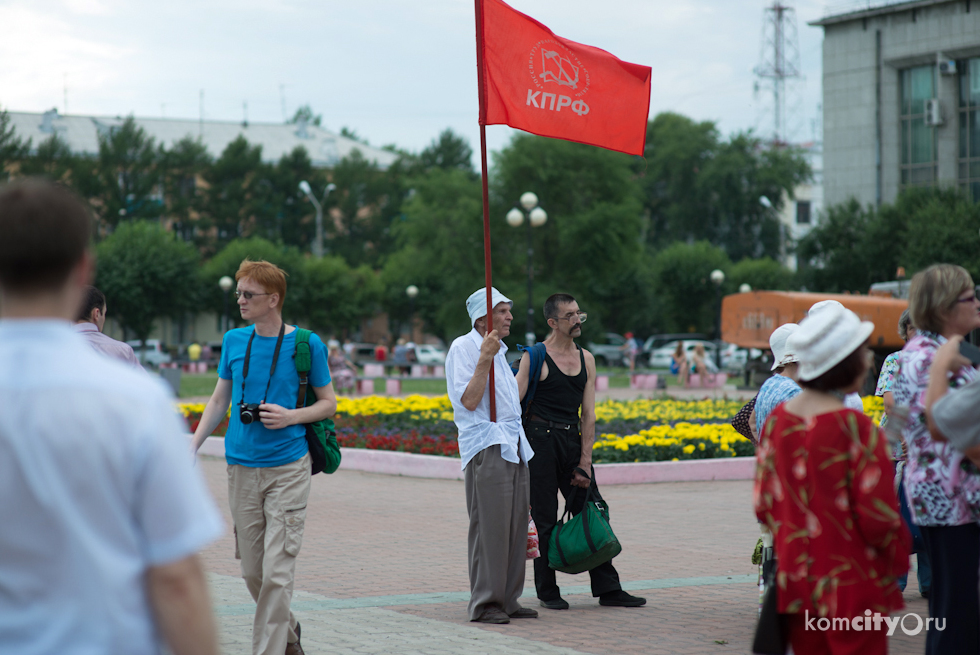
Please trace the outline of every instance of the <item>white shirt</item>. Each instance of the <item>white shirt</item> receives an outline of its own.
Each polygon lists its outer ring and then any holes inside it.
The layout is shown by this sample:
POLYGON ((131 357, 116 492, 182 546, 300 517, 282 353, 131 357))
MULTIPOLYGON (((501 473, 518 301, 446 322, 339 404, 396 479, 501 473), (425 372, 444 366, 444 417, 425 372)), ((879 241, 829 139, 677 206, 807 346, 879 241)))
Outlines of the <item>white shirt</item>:
POLYGON ((445 365, 448 394, 454 410, 454 420, 458 429, 458 442, 462 466, 464 470, 472 457, 488 447, 499 444, 502 458, 509 462, 526 464, 533 456, 533 452, 526 438, 521 421, 521 409, 516 379, 506 359, 507 346, 503 342, 493 361, 495 386, 496 422, 490 422, 489 405, 489 385, 476 409, 472 412, 463 406, 462 397, 476 369, 483 338, 474 328, 471 332, 454 340, 448 352, 445 365))
POLYGON ((115 653, 154 655, 162 652, 148 602, 145 575, 148 567, 175 562, 197 552, 222 533, 222 521, 198 471, 194 470, 182 423, 163 384, 130 366, 100 355, 65 323, 52 320, 6 320, 0 321, 0 484, 0 652, 21 655, 115 653))
POLYGON ((864 412, 863 402, 860 394, 855 392, 855 393, 846 394, 843 399, 843 403, 846 407, 860 412, 864 412))

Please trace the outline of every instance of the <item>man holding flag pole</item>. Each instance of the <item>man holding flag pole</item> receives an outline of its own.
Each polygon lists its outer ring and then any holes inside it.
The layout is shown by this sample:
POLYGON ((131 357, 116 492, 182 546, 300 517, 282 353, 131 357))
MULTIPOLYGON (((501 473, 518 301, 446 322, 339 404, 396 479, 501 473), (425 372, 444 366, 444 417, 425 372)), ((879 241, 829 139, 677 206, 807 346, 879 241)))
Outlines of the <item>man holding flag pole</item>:
POLYGON ((455 340, 446 358, 447 384, 459 432, 470 523, 469 540, 470 620, 506 624, 513 618, 536 618, 538 613, 517 603, 523 587, 525 568, 520 543, 526 543, 528 482, 527 461, 533 456, 521 426, 516 383, 506 364, 506 347, 500 340, 509 335, 512 302, 492 287, 486 125, 504 124, 538 135, 558 138, 643 156, 650 99, 651 67, 624 62, 605 51, 559 37, 539 22, 511 8, 500 0, 475 0, 484 237, 485 287, 470 295, 466 304, 473 331, 455 340), (501 413, 498 421, 498 390, 501 413))

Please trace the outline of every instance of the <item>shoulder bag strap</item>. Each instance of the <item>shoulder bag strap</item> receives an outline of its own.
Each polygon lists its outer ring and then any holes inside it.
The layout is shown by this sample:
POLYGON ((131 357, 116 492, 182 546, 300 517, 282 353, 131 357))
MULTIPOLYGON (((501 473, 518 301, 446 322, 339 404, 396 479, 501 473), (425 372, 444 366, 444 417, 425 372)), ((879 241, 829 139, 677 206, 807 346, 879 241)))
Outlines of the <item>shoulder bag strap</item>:
POLYGON ((309 343, 310 331, 297 328, 296 339, 296 348, 294 357, 299 378, 299 387, 296 407, 299 408, 305 407, 308 387, 308 374, 312 366, 312 356, 309 343))

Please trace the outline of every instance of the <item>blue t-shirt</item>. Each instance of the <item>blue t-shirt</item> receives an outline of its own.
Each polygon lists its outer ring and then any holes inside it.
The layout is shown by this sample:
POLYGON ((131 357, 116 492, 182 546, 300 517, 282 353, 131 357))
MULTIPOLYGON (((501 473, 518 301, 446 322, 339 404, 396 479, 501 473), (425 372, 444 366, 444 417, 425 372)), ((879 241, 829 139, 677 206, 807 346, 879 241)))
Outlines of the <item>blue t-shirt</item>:
POLYGON ((801 387, 789 377, 776 374, 767 379, 760 389, 756 399, 755 409, 757 433, 761 438, 765 422, 773 410, 780 404, 794 397, 802 391, 801 387))
MULTIPOLYGON (((242 374, 247 344, 255 329, 251 326, 228 331, 224 336, 218 372, 219 378, 232 381, 232 397, 231 416, 225 439, 226 458, 228 463, 257 468, 280 466, 298 460, 308 452, 304 425, 300 424, 277 430, 269 430, 259 420, 243 426, 239 416, 239 405, 242 401, 242 374)), ((265 401, 291 409, 296 407, 299 388, 299 379, 294 360, 296 330, 284 335, 275 372, 265 401)), ((267 385, 277 338, 256 335, 252 343, 249 367, 244 396, 247 403, 261 403, 267 385)), ((325 347, 317 334, 310 334, 310 345, 312 361, 308 384, 313 387, 323 387, 331 382, 325 347)))

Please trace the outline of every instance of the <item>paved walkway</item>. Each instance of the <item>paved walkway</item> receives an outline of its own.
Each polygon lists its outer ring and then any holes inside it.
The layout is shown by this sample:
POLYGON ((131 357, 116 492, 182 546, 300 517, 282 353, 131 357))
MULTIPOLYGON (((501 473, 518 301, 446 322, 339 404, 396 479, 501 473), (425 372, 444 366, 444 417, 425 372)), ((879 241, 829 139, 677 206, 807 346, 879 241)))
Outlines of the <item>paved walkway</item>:
MULTIPOLYGON (((529 565, 523 604, 540 609, 542 618, 493 627, 467 622, 466 515, 462 482, 340 471, 332 476, 314 476, 304 542, 298 564, 293 607, 302 626, 306 653, 477 654, 683 654, 748 653, 757 609, 756 569, 749 558, 759 532, 751 510, 750 481, 669 483, 607 487, 602 493, 610 503, 613 523, 625 549, 615 561, 625 588, 649 599, 643 608, 604 608, 590 595, 585 576, 558 575, 571 611, 557 612, 538 608, 533 591, 533 574, 529 565)), ((230 532, 202 554, 210 576, 223 647, 228 655, 250 654, 252 604, 241 578, 230 532)), ((228 524, 226 468, 222 460, 201 457, 200 464, 228 524)), ((891 639, 891 653, 923 653, 924 633, 912 638, 900 633, 891 639)), ((907 611, 926 616, 925 601, 919 598, 913 577, 906 595, 907 611)))

